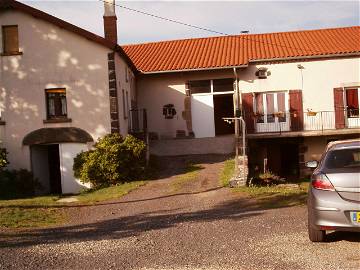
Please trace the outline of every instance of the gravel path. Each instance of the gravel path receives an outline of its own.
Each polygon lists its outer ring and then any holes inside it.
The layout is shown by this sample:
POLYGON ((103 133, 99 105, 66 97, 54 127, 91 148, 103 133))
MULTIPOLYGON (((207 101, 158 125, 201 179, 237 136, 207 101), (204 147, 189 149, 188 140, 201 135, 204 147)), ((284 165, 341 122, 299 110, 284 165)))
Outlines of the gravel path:
POLYGON ((187 157, 163 159, 162 179, 151 182, 118 200, 89 207, 69 207, 68 211, 72 217, 71 222, 64 227, 14 232, 0 232, 0 269, 177 269, 318 269, 360 269, 360 234, 336 233, 331 234, 328 243, 314 244, 308 241, 306 229, 306 210, 305 206, 268 210, 262 210, 256 207, 256 202, 219 186, 218 174, 226 157, 218 156, 193 156, 191 161, 203 167, 196 181, 191 181, 174 193, 171 183, 184 171, 187 157))

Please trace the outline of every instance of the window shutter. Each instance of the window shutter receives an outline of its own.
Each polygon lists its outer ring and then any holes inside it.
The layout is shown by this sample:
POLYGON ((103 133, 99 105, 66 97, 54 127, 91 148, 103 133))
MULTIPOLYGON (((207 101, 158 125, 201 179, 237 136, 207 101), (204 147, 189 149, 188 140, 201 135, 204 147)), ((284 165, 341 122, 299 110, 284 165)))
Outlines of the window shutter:
POLYGON ((242 96, 242 102, 244 118, 246 125, 247 133, 254 133, 255 129, 254 123, 254 119, 253 98, 253 94, 251 93, 243 93, 242 96))
POLYGON ((334 88, 334 100, 335 120, 335 128, 338 129, 345 128, 345 124, 344 105, 344 92, 343 88, 334 88))
POLYGON ((4 53, 15 53, 19 52, 18 30, 18 27, 16 26, 3 26, 3 47, 4 53))
POLYGON ((303 130, 303 120, 304 116, 303 112, 303 108, 302 91, 300 90, 290 90, 289 93, 289 106, 290 110, 291 130, 294 131, 299 131, 303 130))

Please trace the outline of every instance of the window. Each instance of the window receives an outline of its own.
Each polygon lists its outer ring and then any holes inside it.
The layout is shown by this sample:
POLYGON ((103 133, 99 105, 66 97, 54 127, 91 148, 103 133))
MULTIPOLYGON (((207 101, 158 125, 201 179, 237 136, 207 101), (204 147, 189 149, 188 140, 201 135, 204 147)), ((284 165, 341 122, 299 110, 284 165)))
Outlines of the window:
POLYGON ((46 89, 45 91, 46 95, 47 111, 47 118, 50 119, 67 118, 67 110, 66 97, 66 93, 65 89, 61 88, 57 88, 55 89, 46 89))
POLYGON ((16 25, 9 25, 7 26, 2 26, 3 47, 3 53, 6 54, 17 54, 19 53, 19 49, 18 30, 18 26, 16 25))
POLYGON ((213 92, 230 92, 234 90, 234 79, 230 78, 228 79, 217 79, 213 80, 213 92))
POLYGON ((257 123, 264 123, 264 115, 263 98, 263 94, 261 93, 255 93, 255 111, 257 118, 257 123))
POLYGON ((255 107, 256 119, 257 123, 272 123, 276 122, 276 117, 278 120, 278 122, 286 122, 286 109, 285 92, 278 92, 276 93, 255 93, 255 98, 254 103, 255 107))
POLYGON ((191 81, 190 80, 189 85, 191 92, 191 94, 206 93, 210 93, 211 91, 211 81, 209 80, 199 80, 197 81, 191 81))
POLYGON ((127 91, 125 96, 125 91, 126 90, 122 89, 122 95, 123 113, 124 119, 127 119, 128 117, 128 103, 127 96, 128 98, 128 93, 127 91))
POLYGON ((344 169, 341 171, 347 172, 346 170, 350 171, 356 169, 356 171, 358 171, 360 167, 360 149, 358 148, 351 148, 349 149, 333 150, 329 152, 326 156, 325 165, 326 169, 344 169))
POLYGON ((351 88, 353 89, 346 89, 346 91, 345 96, 346 94, 347 116, 349 118, 359 118, 359 89, 355 88, 351 88))
POLYGON ((129 105, 129 98, 128 91, 126 91, 126 108, 127 112, 130 110, 129 105))

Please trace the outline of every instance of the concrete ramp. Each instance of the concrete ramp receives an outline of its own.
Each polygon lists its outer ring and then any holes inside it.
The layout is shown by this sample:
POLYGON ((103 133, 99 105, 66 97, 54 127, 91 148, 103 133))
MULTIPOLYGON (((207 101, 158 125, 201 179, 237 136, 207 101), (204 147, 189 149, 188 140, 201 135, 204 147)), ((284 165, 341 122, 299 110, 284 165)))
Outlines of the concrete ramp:
POLYGON ((228 136, 223 136, 207 138, 168 139, 166 140, 156 140, 150 141, 150 152, 152 155, 163 156, 179 156, 184 155, 207 154, 229 154, 234 152, 235 150, 234 135, 226 135, 228 136))

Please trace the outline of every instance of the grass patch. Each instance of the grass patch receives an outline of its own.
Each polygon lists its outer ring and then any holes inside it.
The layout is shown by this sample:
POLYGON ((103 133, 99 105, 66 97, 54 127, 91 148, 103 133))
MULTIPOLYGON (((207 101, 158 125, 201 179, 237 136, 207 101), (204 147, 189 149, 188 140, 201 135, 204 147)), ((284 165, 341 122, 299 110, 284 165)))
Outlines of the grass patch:
MULTIPOLYGON (((286 207, 305 204, 306 203, 309 180, 299 180, 291 183, 299 184, 297 188, 289 188, 289 187, 273 185, 274 186, 263 186, 241 187, 233 189, 234 192, 241 192, 247 195, 251 198, 255 198, 257 201, 260 207, 269 209, 270 208, 275 208, 286 207)), ((232 159, 225 161, 224 166, 220 174, 219 180, 223 187, 229 186, 229 182, 232 177, 234 173, 235 161, 233 157, 232 159)))
POLYGON ((202 166, 198 165, 189 164, 186 169, 185 173, 180 175, 176 176, 176 178, 171 184, 172 191, 175 192, 179 190, 185 185, 190 182, 194 181, 197 179, 200 172, 203 168, 202 166))
POLYGON ((225 187, 229 186, 229 182, 232 177, 233 177, 235 168, 235 161, 233 157, 232 159, 225 160, 224 166, 220 174, 220 184, 225 187))
POLYGON ((31 208, 27 209, 21 208, 4 208, 0 210, 0 227, 13 228, 24 228, 45 227, 62 223, 66 220, 64 213, 60 209, 50 208, 31 208))
POLYGON ((30 198, 26 199, 4 200, 0 200, 0 227, 13 228, 45 227, 61 223, 65 221, 65 216, 62 210, 54 207, 57 203, 56 202, 59 198, 59 196, 40 196, 38 197, 30 198))
POLYGON ((251 197, 256 199, 260 206, 267 209, 274 208, 289 207, 291 206, 302 205, 306 203, 308 186, 310 182, 302 182, 298 184, 298 188, 290 188, 282 186, 253 187, 243 187, 235 188, 233 192, 241 192, 245 193, 251 197))
MULTIPOLYGON (((13 228, 28 228, 45 227, 64 223, 67 219, 65 211, 64 203, 59 203, 56 201, 62 197, 60 196, 41 196, 27 199, 4 200, 0 200, 0 227, 13 228)), ((145 184, 145 181, 137 181, 96 190, 90 190, 73 197, 78 198, 79 202, 69 203, 67 205, 75 205, 79 204, 84 205, 91 205, 98 202, 116 199, 145 184)))
POLYGON ((115 199, 119 198, 125 195, 131 191, 145 184, 145 181, 136 181, 132 182, 126 183, 123 184, 109 187, 96 190, 89 190, 85 191, 79 195, 75 196, 81 203, 92 204, 103 201, 115 199))

